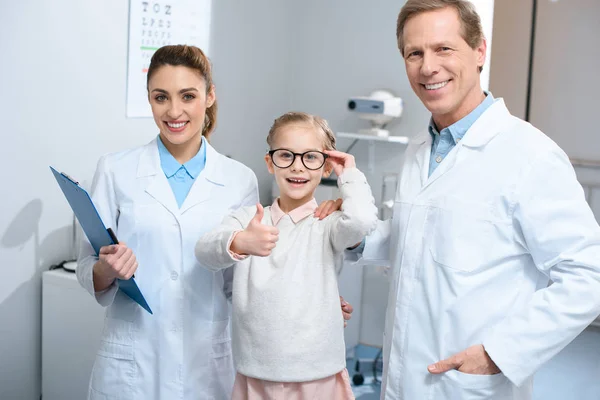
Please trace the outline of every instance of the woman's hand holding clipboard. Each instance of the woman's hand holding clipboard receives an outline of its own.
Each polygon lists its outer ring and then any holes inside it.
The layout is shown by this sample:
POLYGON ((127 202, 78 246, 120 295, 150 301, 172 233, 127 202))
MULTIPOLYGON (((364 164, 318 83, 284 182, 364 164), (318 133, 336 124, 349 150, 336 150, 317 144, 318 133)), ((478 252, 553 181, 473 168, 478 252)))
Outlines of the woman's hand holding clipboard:
POLYGON ((112 239, 115 244, 113 244, 101 247, 98 256, 98 261, 94 266, 94 271, 95 277, 94 282, 101 283, 94 289, 98 291, 104 290, 110 286, 115 279, 128 280, 133 277, 138 265, 135 255, 131 249, 127 247, 125 243, 119 242, 111 228, 107 228, 112 239))
POLYGON ((124 244, 119 243, 112 229, 106 228, 100 216, 87 191, 80 187, 77 181, 51 167, 50 168, 90 243, 98 256, 98 261, 94 266, 94 274, 99 273, 102 278, 99 287, 108 282, 107 287, 111 285, 116 279, 120 290, 150 313, 152 312, 133 277, 138 265, 133 252, 124 244))

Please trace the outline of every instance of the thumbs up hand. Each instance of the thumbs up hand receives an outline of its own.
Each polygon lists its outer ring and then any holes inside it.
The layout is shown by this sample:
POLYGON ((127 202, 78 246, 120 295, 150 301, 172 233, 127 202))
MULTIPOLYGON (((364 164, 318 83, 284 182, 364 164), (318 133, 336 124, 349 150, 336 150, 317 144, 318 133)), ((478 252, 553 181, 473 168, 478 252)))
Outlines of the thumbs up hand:
POLYGON ((262 224, 262 219, 264 215, 264 210, 261 204, 257 204, 257 212, 248 225, 245 230, 238 233, 234 238, 230 246, 230 250, 240 255, 252 255, 264 257, 270 255, 272 250, 277 244, 279 230, 275 227, 262 224))

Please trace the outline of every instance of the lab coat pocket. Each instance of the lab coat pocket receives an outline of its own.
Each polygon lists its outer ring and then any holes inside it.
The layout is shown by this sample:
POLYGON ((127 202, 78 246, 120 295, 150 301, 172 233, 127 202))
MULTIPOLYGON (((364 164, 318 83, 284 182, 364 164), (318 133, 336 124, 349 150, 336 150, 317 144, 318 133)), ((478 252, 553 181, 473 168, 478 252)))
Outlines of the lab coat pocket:
POLYGON ((495 400, 507 400, 511 399, 511 382, 501 373, 493 375, 478 375, 462 373, 456 370, 451 370, 439 376, 440 380, 436 386, 436 392, 432 399, 451 399, 474 400, 494 399, 495 400))
POLYGON ((436 377, 439 381, 433 386, 434 392, 430 399, 435 400, 459 399, 464 400, 487 400, 491 399, 498 400, 513 400, 512 394, 511 383, 503 374, 487 375, 479 375, 465 374, 454 369, 436 377))
POLYGON ((494 223, 489 219, 477 213, 470 213, 466 210, 452 210, 437 208, 433 213, 434 220, 432 225, 430 249, 433 260, 440 265, 455 270, 469 272, 482 268, 488 263, 493 251, 493 236, 495 228, 494 223))
POLYGON ((224 398, 229 398, 234 380, 234 370, 231 346, 231 339, 229 329, 229 320, 212 321, 212 332, 210 357, 212 380, 212 385, 216 392, 227 394, 224 398))
POLYGON ((91 378, 90 387, 90 399, 133 399, 132 387, 134 379, 135 367, 133 344, 131 338, 131 322, 107 318, 105 322, 105 328, 94 365, 91 378))
POLYGON ((447 381, 464 388, 473 389, 482 389, 491 388, 504 383, 508 382, 507 378, 501 373, 490 375, 481 375, 464 373, 457 370, 450 370, 443 375, 447 381))

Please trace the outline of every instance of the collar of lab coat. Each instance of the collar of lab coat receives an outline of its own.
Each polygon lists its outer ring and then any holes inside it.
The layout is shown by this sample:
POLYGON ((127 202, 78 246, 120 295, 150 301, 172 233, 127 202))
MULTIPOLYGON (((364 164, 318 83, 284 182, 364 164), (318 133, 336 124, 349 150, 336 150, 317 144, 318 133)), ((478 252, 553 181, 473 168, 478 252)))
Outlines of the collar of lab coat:
MULTIPOLYGON (((160 162, 160 158, 158 148, 157 138, 155 138, 145 146, 140 159, 137 172, 137 177, 142 177, 156 175, 163 172, 160 162)), ((206 162, 205 167, 202 172, 197 178, 203 177, 208 180, 218 185, 225 186, 226 180, 223 171, 220 171, 217 164, 218 159, 220 155, 205 139, 202 143, 206 144, 206 162)))
POLYGON ((144 190, 177 218, 193 207, 211 198, 212 190, 215 185, 225 186, 227 171, 223 171, 223 164, 220 160, 221 155, 211 146, 206 141, 206 163, 205 167, 195 180, 183 204, 179 207, 171 188, 161 166, 157 140, 155 137, 150 143, 145 146, 141 154, 137 172, 137 178, 150 177, 149 182, 144 190))
MULTIPOLYGON (((474 148, 482 147, 489 143, 496 135, 502 131, 505 125, 509 120, 510 114, 502 98, 497 98, 493 104, 476 120, 466 133, 461 142, 463 146, 474 148)), ((414 137, 411 141, 416 144, 426 144, 431 145, 432 139, 427 129, 414 137)))

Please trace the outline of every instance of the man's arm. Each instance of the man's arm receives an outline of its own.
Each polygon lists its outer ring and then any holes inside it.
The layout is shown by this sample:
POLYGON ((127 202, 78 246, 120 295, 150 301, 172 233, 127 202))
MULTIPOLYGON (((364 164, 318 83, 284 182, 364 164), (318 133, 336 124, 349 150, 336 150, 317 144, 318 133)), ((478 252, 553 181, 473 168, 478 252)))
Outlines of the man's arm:
POLYGON ((359 262, 366 264, 385 265, 389 265, 390 253, 391 219, 383 221, 378 220, 374 231, 364 238, 363 241, 345 251, 345 260, 353 262, 359 262))
POLYGON ((559 352, 593 321, 600 314, 600 229, 585 199, 582 188, 566 155, 557 148, 534 161, 519 184, 513 217, 516 230, 521 232, 522 245, 528 249, 537 268, 551 278, 552 285, 536 292, 526 308, 517 310, 498 325, 483 342, 483 346, 491 358, 508 378, 519 386, 543 364, 559 352))

